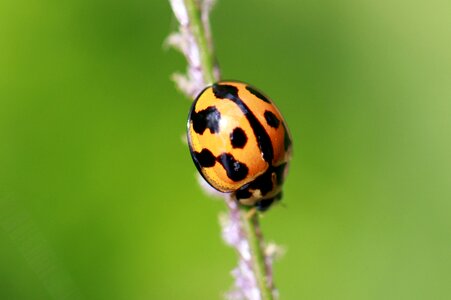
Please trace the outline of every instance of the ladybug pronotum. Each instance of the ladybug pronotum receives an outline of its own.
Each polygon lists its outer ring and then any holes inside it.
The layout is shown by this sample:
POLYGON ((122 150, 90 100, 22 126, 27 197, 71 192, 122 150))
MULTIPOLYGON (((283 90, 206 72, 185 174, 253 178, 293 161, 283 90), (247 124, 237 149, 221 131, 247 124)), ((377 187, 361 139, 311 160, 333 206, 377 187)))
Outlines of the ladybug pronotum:
POLYGON ((239 82, 224 81, 216 83, 204 89, 195 100, 191 108, 188 119, 187 130, 189 148, 193 161, 201 175, 212 187, 221 192, 232 193, 241 205, 254 206, 261 211, 268 209, 275 200, 280 200, 282 194, 281 189, 286 175, 291 154, 291 138, 286 124, 281 114, 272 101, 250 85, 239 82))

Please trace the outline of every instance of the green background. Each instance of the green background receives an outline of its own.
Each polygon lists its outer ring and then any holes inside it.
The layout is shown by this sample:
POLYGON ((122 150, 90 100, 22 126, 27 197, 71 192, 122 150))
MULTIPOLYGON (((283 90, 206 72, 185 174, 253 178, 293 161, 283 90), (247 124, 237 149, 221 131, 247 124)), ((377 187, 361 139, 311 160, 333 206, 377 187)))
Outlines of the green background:
MULTIPOLYGON (((229 273, 236 263, 235 252, 221 241, 217 215, 225 210, 223 202, 206 197, 196 182, 194 166, 182 138, 190 102, 177 92, 169 78, 174 71, 185 71, 186 63, 178 52, 163 49, 163 41, 177 26, 166 1, 46 0, 1 0, 0 5, 0 299, 218 299, 233 283, 229 273)), ((275 279, 282 299, 451 299, 451 278, 451 2, 443 0, 422 1, 292 0, 221 0, 211 17, 217 53, 224 78, 250 82, 274 99, 289 124, 294 139, 294 154, 282 204, 269 211, 262 220, 266 239, 285 246, 287 253, 275 266, 275 279)))

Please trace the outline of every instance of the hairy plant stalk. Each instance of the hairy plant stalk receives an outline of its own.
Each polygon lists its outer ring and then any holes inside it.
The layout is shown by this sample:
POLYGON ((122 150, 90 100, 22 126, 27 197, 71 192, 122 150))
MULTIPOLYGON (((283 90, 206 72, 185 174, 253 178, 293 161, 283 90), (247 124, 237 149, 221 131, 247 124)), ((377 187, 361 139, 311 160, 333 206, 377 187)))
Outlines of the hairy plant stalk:
POLYGON ((259 224, 258 215, 254 213, 252 216, 248 216, 248 214, 244 214, 245 210, 241 208, 241 219, 242 225, 247 237, 251 254, 252 268, 256 277, 257 284, 259 288, 261 294, 261 298, 266 300, 273 299, 272 294, 272 288, 268 279, 267 270, 267 265, 265 261, 265 255, 261 249, 264 249, 263 240, 260 229, 259 224))
POLYGON ((201 19, 201 12, 197 6, 195 0, 184 0, 187 9, 189 21, 188 25, 194 37, 199 49, 200 59, 200 63, 204 80, 205 83, 210 84, 220 78, 215 78, 214 69, 214 58, 213 53, 212 44, 208 42, 205 32, 205 26, 201 19))
MULTIPOLYGON (((265 248, 258 220, 259 215, 255 213, 251 214, 248 209, 240 207, 231 194, 216 193, 201 178, 201 185, 208 192, 212 192, 223 197, 229 209, 228 217, 222 216, 221 221, 224 241, 236 249, 240 257, 238 267, 232 271, 235 281, 235 288, 225 296, 229 299, 271 300, 277 295, 272 278, 272 262, 277 249, 273 244, 265 248)), ((180 90, 192 99, 203 89, 208 85, 220 80, 220 73, 215 60, 209 22, 209 14, 214 2, 213 0, 170 0, 170 4, 179 24, 178 32, 171 34, 167 40, 168 44, 180 50, 186 57, 188 64, 187 75, 175 74, 173 78, 180 90)))
POLYGON ((220 76, 219 69, 216 65, 214 55, 209 24, 209 13, 214 3, 214 0, 203 0, 199 1, 193 0, 170 0, 170 4, 179 24, 179 28, 177 32, 171 34, 167 39, 166 43, 182 52, 186 57, 188 64, 188 69, 186 74, 177 73, 173 75, 173 79, 183 93, 192 99, 204 88, 209 84, 219 80, 220 76))

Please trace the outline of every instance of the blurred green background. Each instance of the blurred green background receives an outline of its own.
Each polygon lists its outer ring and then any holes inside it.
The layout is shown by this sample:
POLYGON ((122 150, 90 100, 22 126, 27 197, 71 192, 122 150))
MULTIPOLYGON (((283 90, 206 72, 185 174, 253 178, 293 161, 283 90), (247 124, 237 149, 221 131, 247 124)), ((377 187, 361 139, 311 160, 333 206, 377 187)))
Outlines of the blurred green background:
MULTIPOLYGON (((229 273, 236 264, 235 252, 221 241, 217 215, 225 209, 224 204, 205 196, 196 182, 194 166, 182 138, 190 102, 177 92, 169 78, 174 71, 185 71, 185 60, 178 52, 162 49, 163 41, 177 26, 166 1, 120 0, 21 1, 0 0, 0 299, 218 299, 233 283, 229 273)), ((286 246, 286 254, 275 266, 275 279, 282 299, 451 299, 451 284, 451 2, 443 0, 422 1, 290 0, 277 1, 221 0, 212 15, 212 23, 217 52, 224 78, 247 81, 263 90, 274 99, 291 127, 295 153, 285 191, 284 204, 273 208, 262 220, 267 240, 286 246)))

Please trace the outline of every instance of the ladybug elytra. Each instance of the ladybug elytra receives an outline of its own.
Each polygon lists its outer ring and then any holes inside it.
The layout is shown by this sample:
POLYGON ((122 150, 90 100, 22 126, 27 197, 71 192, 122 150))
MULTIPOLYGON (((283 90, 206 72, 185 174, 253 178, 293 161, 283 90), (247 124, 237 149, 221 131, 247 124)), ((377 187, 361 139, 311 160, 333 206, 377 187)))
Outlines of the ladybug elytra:
POLYGON ((282 187, 287 171, 292 149, 291 137, 283 117, 272 101, 256 89, 246 83, 229 81, 222 81, 209 86, 202 91, 194 101, 189 114, 187 127, 188 142, 191 155, 197 168, 206 181, 214 188, 221 192, 232 193, 241 205, 254 206, 261 211, 268 209, 275 200, 281 200, 282 187))

